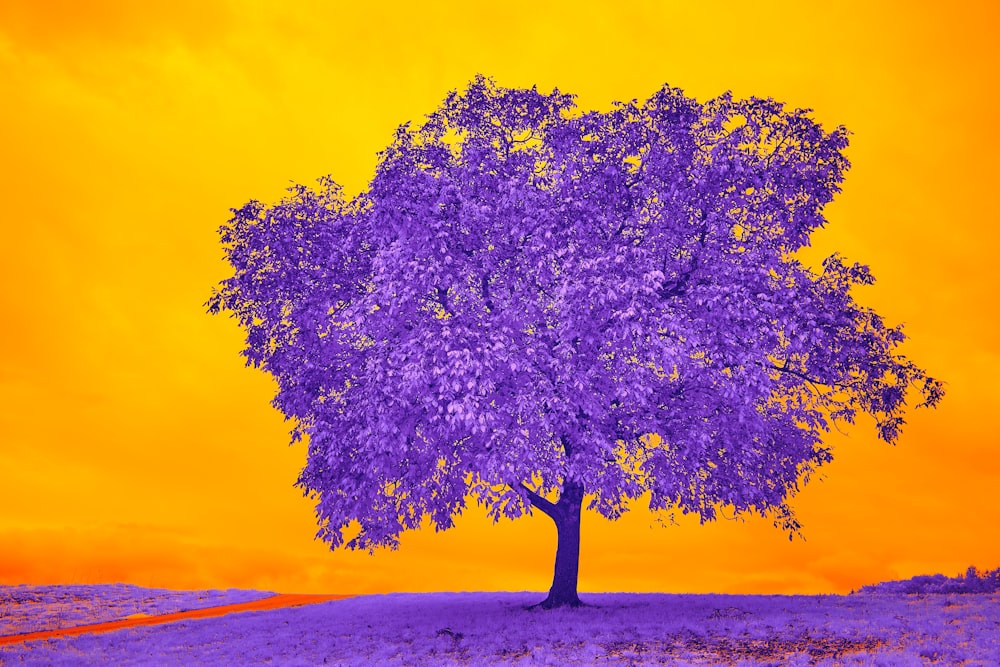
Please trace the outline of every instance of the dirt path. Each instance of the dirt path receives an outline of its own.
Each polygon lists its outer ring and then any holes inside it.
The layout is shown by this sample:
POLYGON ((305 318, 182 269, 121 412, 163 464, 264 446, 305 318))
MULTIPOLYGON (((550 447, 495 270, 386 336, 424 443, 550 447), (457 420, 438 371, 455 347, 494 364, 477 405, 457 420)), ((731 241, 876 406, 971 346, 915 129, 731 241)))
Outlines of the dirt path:
POLYGON ((133 617, 107 622, 43 631, 4 636, 0 636, 0 645, 5 645, 29 641, 112 631, 131 627, 155 625, 190 619, 217 617, 232 613, 252 611, 261 611, 300 606, 353 597, 345 595, 278 594, 270 597, 248 602, 217 606, 165 614, 133 617))

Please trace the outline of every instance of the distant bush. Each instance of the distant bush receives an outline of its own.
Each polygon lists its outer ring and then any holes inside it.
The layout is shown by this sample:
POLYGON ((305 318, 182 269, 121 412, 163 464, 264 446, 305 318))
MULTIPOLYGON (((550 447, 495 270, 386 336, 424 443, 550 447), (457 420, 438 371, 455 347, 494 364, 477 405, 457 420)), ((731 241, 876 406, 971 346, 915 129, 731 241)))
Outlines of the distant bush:
POLYGON ((883 582, 862 587, 859 592, 866 593, 895 593, 918 594, 936 593, 951 594, 994 593, 1000 591, 1000 568, 990 571, 981 571, 971 565, 964 575, 959 575, 955 577, 948 577, 942 574, 928 575, 919 575, 907 580, 883 582))

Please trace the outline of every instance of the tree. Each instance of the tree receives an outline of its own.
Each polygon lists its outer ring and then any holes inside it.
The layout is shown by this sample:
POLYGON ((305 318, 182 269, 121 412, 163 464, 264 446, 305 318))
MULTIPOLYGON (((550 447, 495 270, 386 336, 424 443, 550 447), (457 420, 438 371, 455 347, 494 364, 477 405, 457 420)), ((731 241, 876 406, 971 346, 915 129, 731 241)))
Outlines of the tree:
POLYGON ((401 531, 418 527, 426 516, 437 530, 447 529, 473 496, 495 521, 539 510, 553 520, 559 535, 552 587, 542 606, 576 605, 582 503, 613 520, 646 492, 652 510, 673 508, 711 521, 721 508, 771 517, 791 534, 800 529, 788 501, 809 474, 833 458, 822 434, 863 412, 873 417, 881 440, 898 439, 909 389, 918 393, 923 407, 941 400, 942 385, 896 351, 905 335, 852 297, 852 288, 874 282, 868 268, 834 254, 814 270, 797 259, 844 178, 847 130, 826 133, 802 110, 789 111, 771 99, 736 100, 728 93, 703 104, 666 85, 644 102, 616 103, 609 112, 576 112, 573 95, 503 88, 479 76, 462 92, 453 92, 418 128, 404 123, 380 158, 369 188, 351 199, 327 176, 316 189, 295 185, 279 204, 246 203, 219 232, 234 275, 222 281, 207 304, 211 312, 229 310, 247 332, 246 362, 269 372, 278 384, 274 405, 294 422, 292 440, 308 439, 308 457, 297 483, 316 503, 320 537, 333 548, 397 547, 401 531))

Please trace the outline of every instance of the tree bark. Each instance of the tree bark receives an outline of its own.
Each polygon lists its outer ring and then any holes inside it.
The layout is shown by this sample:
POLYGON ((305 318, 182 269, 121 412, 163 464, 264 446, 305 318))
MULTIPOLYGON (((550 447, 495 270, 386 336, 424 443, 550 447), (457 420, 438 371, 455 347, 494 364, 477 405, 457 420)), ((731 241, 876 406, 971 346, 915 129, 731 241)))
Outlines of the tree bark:
POLYGON ((557 550, 552 584, 546 599, 537 605, 545 609, 560 607, 578 607, 583 605, 578 596, 577 590, 580 546, 580 527, 584 490, 582 485, 576 482, 566 481, 559 499, 556 503, 552 503, 536 495, 528 489, 533 505, 552 518, 557 530, 557 550))

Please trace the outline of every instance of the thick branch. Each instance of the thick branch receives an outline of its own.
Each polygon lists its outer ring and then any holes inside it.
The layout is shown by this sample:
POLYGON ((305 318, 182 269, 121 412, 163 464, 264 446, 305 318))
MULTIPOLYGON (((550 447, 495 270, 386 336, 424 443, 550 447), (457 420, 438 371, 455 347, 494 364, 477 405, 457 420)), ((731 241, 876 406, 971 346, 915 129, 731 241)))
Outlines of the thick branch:
POLYGON ((534 491, 523 482, 521 482, 520 487, 526 491, 532 504, 546 514, 551 518, 555 519, 557 511, 556 504, 549 501, 534 491))

